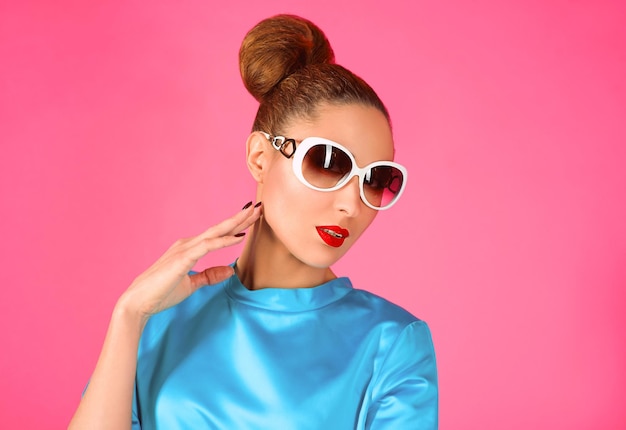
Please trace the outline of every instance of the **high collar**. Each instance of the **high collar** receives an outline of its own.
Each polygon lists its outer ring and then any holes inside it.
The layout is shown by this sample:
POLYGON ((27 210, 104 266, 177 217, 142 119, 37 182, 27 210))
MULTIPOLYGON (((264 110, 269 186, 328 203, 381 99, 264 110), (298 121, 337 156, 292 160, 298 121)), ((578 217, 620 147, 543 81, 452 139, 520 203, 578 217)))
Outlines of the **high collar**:
POLYGON ((340 277, 315 287, 309 288, 265 288, 257 290, 250 290, 246 288, 235 274, 226 281, 225 290, 230 297, 247 305, 270 310, 288 312, 302 312, 317 309, 328 305, 342 298, 352 290, 352 285, 348 277, 340 277))

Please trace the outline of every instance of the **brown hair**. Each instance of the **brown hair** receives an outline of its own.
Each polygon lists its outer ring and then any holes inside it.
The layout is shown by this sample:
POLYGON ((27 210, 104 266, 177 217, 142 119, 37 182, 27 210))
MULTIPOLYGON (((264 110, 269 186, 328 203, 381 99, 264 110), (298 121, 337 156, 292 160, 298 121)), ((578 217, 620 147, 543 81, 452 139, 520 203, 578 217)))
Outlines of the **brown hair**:
POLYGON ((279 133, 281 128, 292 118, 311 118, 320 104, 348 104, 353 103, 374 107, 384 114, 389 122, 389 114, 383 103, 371 87, 362 79, 343 67, 334 63, 334 53, 324 33, 313 23, 303 18, 292 15, 278 15, 262 21, 249 31, 243 41, 239 52, 240 70, 244 84, 253 97, 260 103, 252 130, 279 133))

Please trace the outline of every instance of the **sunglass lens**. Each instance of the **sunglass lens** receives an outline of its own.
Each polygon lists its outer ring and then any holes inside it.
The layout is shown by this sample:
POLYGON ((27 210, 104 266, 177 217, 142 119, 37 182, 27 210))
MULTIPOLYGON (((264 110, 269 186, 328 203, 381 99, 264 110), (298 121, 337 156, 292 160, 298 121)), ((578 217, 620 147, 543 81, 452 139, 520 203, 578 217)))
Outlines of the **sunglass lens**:
POLYGON ((402 188, 404 180, 402 172, 395 167, 382 165, 370 169, 365 178, 363 190, 368 202, 374 206, 383 208, 393 203, 399 194, 402 188))
POLYGON ((330 144, 318 144, 311 147, 307 152, 303 159, 302 166, 302 172, 304 179, 312 185, 319 188, 325 189, 335 187, 345 180, 352 169, 352 163, 350 157, 342 150, 330 144))

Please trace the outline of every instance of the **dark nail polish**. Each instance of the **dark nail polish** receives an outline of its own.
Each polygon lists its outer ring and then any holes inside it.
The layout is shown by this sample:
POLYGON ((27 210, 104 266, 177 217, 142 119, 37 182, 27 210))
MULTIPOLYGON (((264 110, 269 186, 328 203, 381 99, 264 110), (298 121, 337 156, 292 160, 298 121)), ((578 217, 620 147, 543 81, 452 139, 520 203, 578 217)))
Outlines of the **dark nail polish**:
POLYGON ((245 232, 241 232, 236 234, 235 233, 234 237, 241 237, 245 236, 246 233, 245 232))
POLYGON ((257 208, 260 206, 261 206, 262 202, 258 201, 260 202, 256 203, 254 207, 257 208))
POLYGON ((245 206, 241 209, 244 210, 248 208, 252 205, 253 202, 251 201, 249 202, 245 205, 243 205, 245 206))

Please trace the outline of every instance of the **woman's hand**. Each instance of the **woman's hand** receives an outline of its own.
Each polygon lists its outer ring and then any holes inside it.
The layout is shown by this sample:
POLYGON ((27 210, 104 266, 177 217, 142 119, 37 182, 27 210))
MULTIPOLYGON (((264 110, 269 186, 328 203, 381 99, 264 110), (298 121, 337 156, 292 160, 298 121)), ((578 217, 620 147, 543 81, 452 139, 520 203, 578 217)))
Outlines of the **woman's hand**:
POLYGON ((70 424, 71 429, 131 429, 133 393, 139 340, 145 324, 150 316, 182 301, 202 286, 219 282, 232 275, 233 270, 230 266, 214 267, 192 276, 187 274, 201 257, 214 250, 239 243, 243 240, 244 230, 252 225, 260 216, 260 203, 253 207, 250 203, 239 213, 195 237, 180 240, 170 247, 161 258, 135 280, 120 299, 114 310, 101 353, 87 389, 70 424))
POLYGON ((203 286, 218 283, 230 277, 233 273, 232 267, 228 266, 213 267, 191 276, 188 273, 201 257, 212 251, 240 243, 245 235, 243 231, 252 225, 259 217, 261 212, 260 203, 254 206, 250 203, 240 212, 194 237, 178 240, 149 268, 143 273, 137 277, 120 299, 118 305, 138 316, 145 322, 151 316, 179 303, 203 286))

